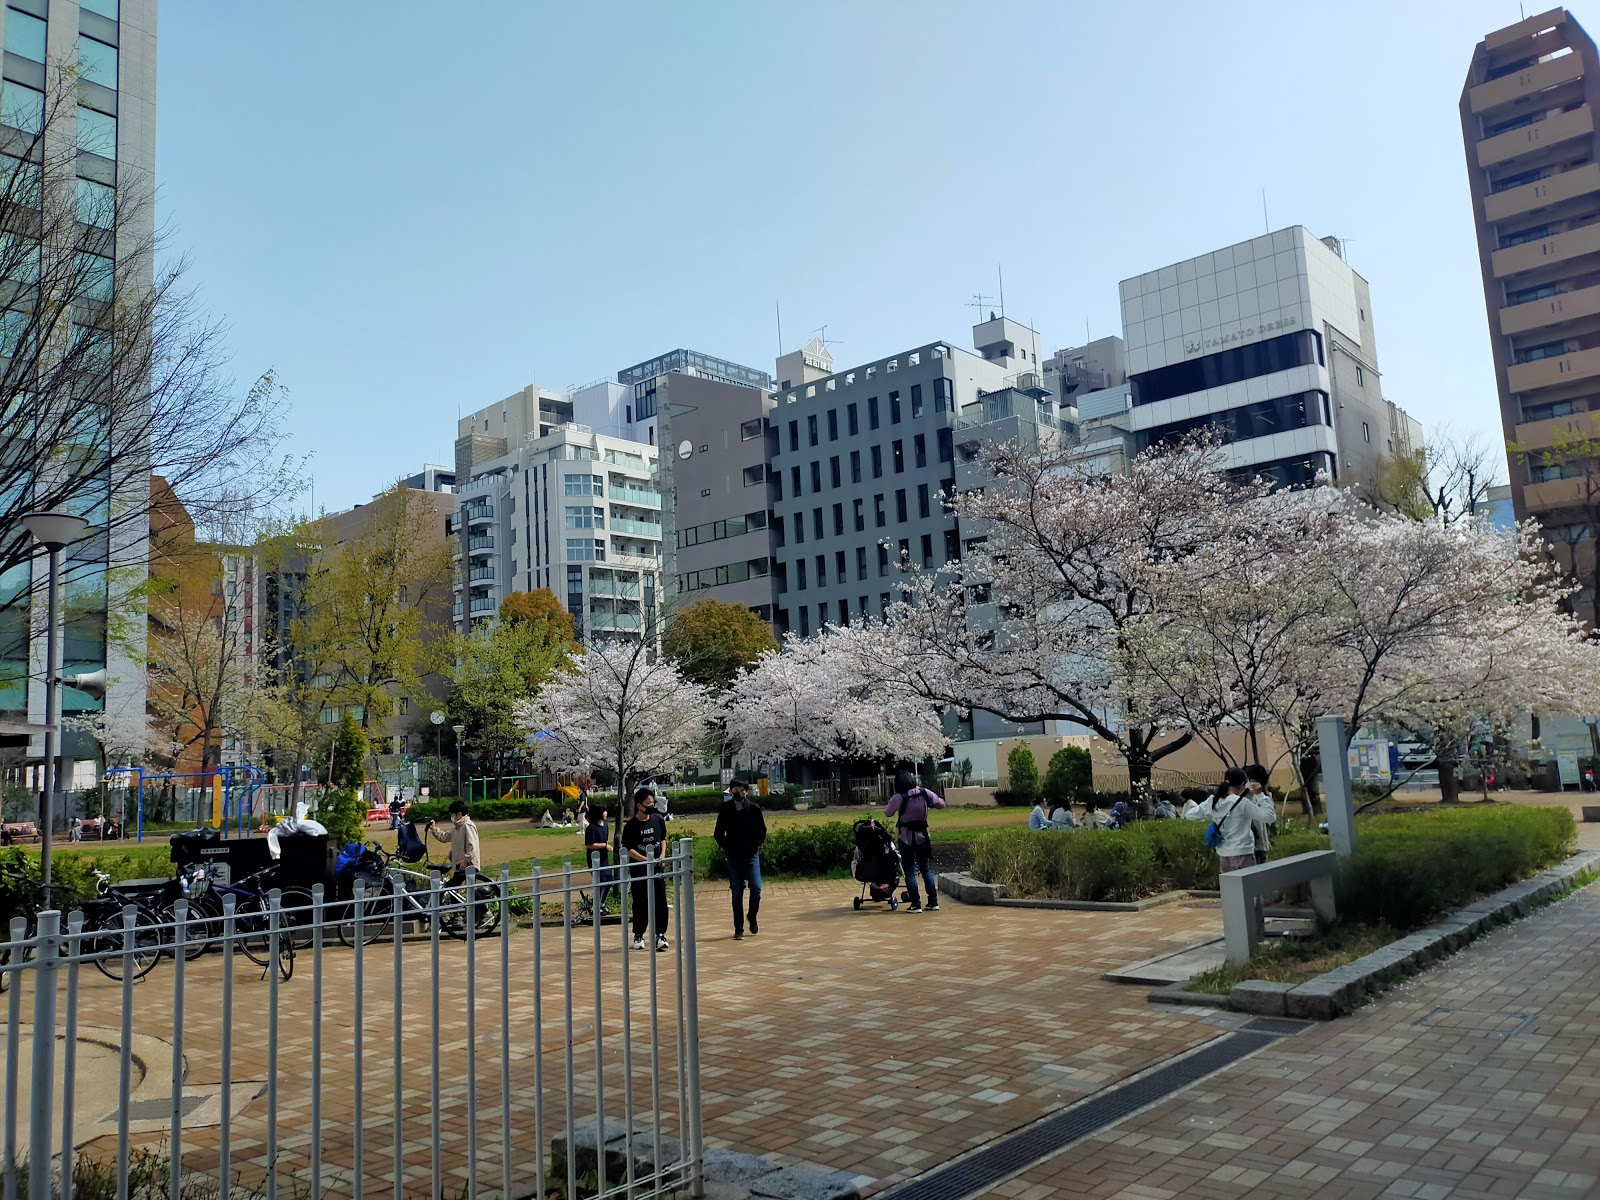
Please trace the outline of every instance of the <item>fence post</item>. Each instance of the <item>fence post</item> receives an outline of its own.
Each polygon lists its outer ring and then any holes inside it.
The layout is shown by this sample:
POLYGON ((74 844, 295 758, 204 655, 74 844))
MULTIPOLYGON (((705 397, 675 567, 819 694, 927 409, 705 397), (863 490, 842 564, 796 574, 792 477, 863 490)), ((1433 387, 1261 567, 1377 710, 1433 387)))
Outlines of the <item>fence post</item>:
POLYGON ((27 937, 27 923, 25 917, 17 916, 10 921, 9 938, 11 948, 8 961, 0 966, 0 970, 10 972, 6 1042, 3 1167, 3 1193, 6 1200, 13 1200, 17 1193, 16 1183, 17 1117, 18 1110, 21 994, 23 976, 20 970, 24 956, 22 944, 27 937))
POLYGON ((683 949, 682 970, 685 996, 682 1017, 685 1023, 686 1039, 685 1061, 680 1068, 686 1071, 688 1090, 688 1123, 691 1195, 698 1200, 705 1195, 701 1117, 701 1084, 699 1066, 699 1047, 697 973, 695 940, 694 871, 695 866, 693 838, 688 836, 679 842, 681 880, 679 941, 683 949))
POLYGON ((50 1200, 53 1189, 51 1179, 57 974, 57 961, 60 937, 60 911, 49 909, 37 913, 37 934, 33 1031, 28 1190, 30 1200, 50 1200))
POLYGON ((1357 844, 1349 770, 1345 721, 1335 714, 1318 717, 1316 722, 1321 763, 1324 799, 1332 849, 1342 858, 1351 857, 1357 844))

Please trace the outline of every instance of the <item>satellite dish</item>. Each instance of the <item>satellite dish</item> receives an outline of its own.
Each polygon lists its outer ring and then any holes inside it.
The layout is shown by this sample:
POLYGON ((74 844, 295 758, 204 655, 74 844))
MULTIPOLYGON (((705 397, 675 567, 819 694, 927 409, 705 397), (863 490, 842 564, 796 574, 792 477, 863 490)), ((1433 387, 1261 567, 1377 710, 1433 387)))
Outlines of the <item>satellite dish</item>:
POLYGON ((688 440, 684 440, 678 447, 678 456, 682 459, 686 460, 691 457, 694 451, 694 447, 692 442, 688 440))
POLYGON ((430 714, 429 721, 435 725, 442 725, 445 719, 445 713, 441 710, 434 709, 430 714))

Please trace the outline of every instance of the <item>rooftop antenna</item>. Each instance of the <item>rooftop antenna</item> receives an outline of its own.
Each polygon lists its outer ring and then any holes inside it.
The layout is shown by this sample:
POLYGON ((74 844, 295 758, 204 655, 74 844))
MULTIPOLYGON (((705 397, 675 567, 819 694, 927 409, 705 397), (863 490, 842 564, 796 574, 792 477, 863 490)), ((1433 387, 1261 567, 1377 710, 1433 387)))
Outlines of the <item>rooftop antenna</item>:
POLYGON ((826 336, 827 324, 825 323, 813 331, 817 338, 824 347, 843 343, 838 339, 831 339, 826 336))
POLYGON ((1265 187, 1262 187, 1262 203, 1265 232, 1271 233, 1270 221, 1268 217, 1267 194, 1265 187))
POLYGON ((1003 319, 1005 314, 1004 301, 1003 270, 1001 264, 997 263, 998 293, 998 298, 1000 310, 1000 315, 1003 319))
MULTIPOLYGON (((965 303, 964 307, 971 307, 979 310, 980 319, 978 323, 984 323, 983 312, 988 309, 994 297, 980 293, 975 293, 969 301, 965 303)), ((991 319, 993 314, 991 310, 991 319)))
POLYGON ((778 356, 782 358, 783 352, 783 342, 781 324, 781 303, 775 300, 775 308, 777 328, 778 348, 778 356))
POLYGON ((1090 320, 1088 315, 1086 313, 1085 320, 1085 343, 1086 345, 1091 341, 1090 328, 1090 320))

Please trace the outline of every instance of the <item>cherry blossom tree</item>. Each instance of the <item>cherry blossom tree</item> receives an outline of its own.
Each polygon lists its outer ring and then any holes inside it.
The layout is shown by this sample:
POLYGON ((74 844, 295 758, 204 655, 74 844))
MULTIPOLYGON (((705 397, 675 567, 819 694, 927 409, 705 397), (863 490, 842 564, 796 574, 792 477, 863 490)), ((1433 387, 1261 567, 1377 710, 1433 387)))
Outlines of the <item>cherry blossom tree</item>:
POLYGON ((580 772, 602 765, 615 770, 625 817, 629 814, 631 784, 699 762, 718 713, 718 703, 708 690, 687 680, 672 663, 659 656, 647 641, 598 645, 579 655, 530 701, 519 701, 514 708, 516 723, 535 739, 544 758, 558 766, 580 772))
POLYGON ((917 760, 941 754, 947 744, 937 707, 914 689, 892 678, 868 676, 860 671, 864 648, 884 632, 876 622, 847 627, 828 626, 816 638, 787 637, 781 651, 769 651, 734 681, 727 715, 728 731, 749 752, 763 758, 867 759, 902 758, 917 760))

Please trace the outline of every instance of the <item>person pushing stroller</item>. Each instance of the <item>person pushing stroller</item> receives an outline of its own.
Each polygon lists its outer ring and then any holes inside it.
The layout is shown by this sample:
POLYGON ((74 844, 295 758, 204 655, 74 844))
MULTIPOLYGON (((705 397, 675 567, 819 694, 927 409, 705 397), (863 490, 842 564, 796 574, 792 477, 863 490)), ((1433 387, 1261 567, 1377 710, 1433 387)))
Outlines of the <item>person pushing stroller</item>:
POLYGON ((885 810, 886 818, 898 815, 897 836, 899 852, 904 867, 910 913, 920 913, 924 911, 919 891, 919 878, 926 883, 928 894, 928 911, 937 911, 939 907, 927 817, 930 808, 945 808, 945 800, 934 792, 921 786, 909 769, 903 767, 896 772, 896 793, 890 797, 885 810))

